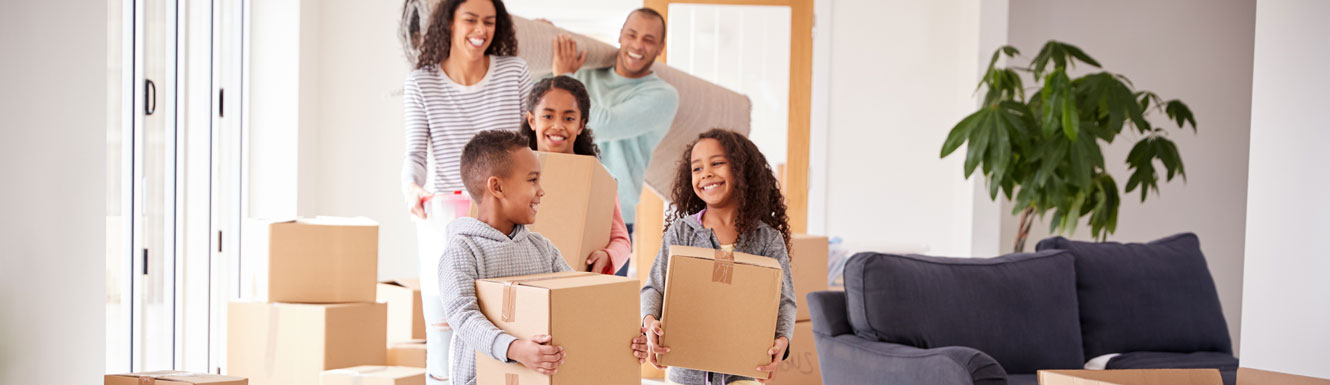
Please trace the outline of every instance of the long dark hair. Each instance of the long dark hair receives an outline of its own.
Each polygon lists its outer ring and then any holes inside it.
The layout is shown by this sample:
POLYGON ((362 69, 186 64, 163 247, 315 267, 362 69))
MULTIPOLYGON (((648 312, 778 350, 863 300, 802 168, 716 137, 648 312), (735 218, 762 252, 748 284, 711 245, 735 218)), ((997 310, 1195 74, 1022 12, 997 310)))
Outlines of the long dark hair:
POLYGON ((742 237, 756 227, 759 222, 767 224, 781 233, 788 251, 791 237, 786 205, 777 179, 767 160, 754 143, 739 133, 723 129, 711 129, 699 135, 697 139, 688 144, 676 166, 676 175, 672 191, 672 209, 665 229, 674 221, 705 209, 707 204, 693 192, 691 180, 692 175, 691 160, 692 149, 697 142, 704 139, 715 139, 721 144, 734 176, 734 189, 739 207, 735 219, 736 232, 741 235, 741 242, 751 242, 752 237, 742 237))
MULTIPOLYGON (((444 0, 431 14, 427 31, 420 49, 420 54, 417 61, 417 69, 431 67, 440 64, 449 57, 452 39, 452 33, 451 29, 457 8, 468 0, 444 0)), ((492 0, 496 13, 495 29, 491 44, 485 51, 485 55, 510 56, 517 55, 518 45, 512 19, 501 0, 492 0)))
MULTIPOLYGON (((554 89, 559 89, 569 92, 575 99, 581 114, 582 132, 575 137, 573 144, 573 152, 578 155, 589 155, 599 158, 600 154, 598 146, 594 142, 594 136, 590 127, 587 127, 590 109, 590 99, 585 87, 580 81, 571 77, 561 75, 541 80, 532 87, 527 105, 528 107, 527 114, 535 114, 537 106, 547 93, 554 89)), ((537 135, 524 114, 519 132, 528 138, 529 145, 532 150, 538 150, 537 135)))

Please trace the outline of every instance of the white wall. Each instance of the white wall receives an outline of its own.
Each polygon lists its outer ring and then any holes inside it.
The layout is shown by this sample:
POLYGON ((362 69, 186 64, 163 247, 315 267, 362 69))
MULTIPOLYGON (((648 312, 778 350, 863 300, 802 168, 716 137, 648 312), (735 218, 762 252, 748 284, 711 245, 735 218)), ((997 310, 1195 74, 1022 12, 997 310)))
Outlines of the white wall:
MULTIPOLYGON (((1050 0, 1010 0, 1009 41, 1025 53, 1022 63, 1030 60, 1046 40, 1055 39, 1077 45, 1098 60, 1109 71, 1127 75, 1138 89, 1151 89, 1167 99, 1180 98, 1194 111, 1200 131, 1169 129, 1169 136, 1179 147, 1189 179, 1160 185, 1160 192, 1141 204, 1138 193, 1123 195, 1117 230, 1108 240, 1126 242, 1143 242, 1186 231, 1198 234, 1218 291, 1236 351, 1241 330, 1244 233, 1246 219, 1247 156, 1250 116, 1253 33, 1255 18, 1255 0, 1177 0, 1164 2, 1145 0, 1102 2, 1050 0)), ((1121 189, 1129 177, 1124 159, 1138 136, 1130 133, 1105 149, 1106 165, 1121 189)), ((1010 251, 1018 220, 1004 203, 1001 251, 1010 251)), ((1026 244, 1027 251, 1048 234, 1047 222, 1036 222, 1026 244)), ((1090 240, 1089 228, 1083 224, 1071 238, 1090 240)), ((1153 121, 1167 128, 1166 117, 1161 114, 1153 121)), ((1083 72, 1093 67, 1079 66, 1083 72)))
POLYGON ((1330 79, 1323 64, 1330 61, 1330 3, 1317 0, 1260 0, 1257 6, 1255 49, 1252 92, 1250 161, 1247 203, 1245 279, 1243 295, 1242 366, 1330 379, 1330 355, 1325 348, 1330 345, 1330 298, 1330 257, 1330 205, 1324 198, 1330 186, 1324 166, 1330 162, 1330 155, 1324 144, 1330 141, 1326 120, 1315 113, 1330 105, 1330 96, 1326 92, 1330 79))
POLYGON ((0 80, 7 90, 0 97, 0 179, 5 183, 0 195, 0 242, 4 247, 0 257, 0 384, 30 383, 37 374, 43 383, 98 384, 105 367, 105 275, 106 172, 107 2, 80 0, 67 2, 0 2, 0 52, 4 52, 0 80))
POLYGON ((827 159, 826 170, 812 170, 812 174, 826 172, 826 234, 843 237, 852 250, 928 252, 934 254, 964 256, 970 253, 974 185, 962 177, 962 158, 939 159, 940 147, 951 127, 975 108, 973 91, 978 78, 977 67, 980 42, 980 2, 960 0, 934 1, 901 1, 855 0, 834 2, 829 80, 827 159))

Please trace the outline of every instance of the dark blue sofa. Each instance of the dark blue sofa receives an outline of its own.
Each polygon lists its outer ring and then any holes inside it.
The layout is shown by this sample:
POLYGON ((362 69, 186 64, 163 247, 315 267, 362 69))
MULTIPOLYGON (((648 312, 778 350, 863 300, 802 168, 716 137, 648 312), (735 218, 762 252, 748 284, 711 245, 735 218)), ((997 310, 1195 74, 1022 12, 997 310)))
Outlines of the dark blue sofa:
POLYGON ((1227 385, 1233 385, 1237 365, 1215 287, 1195 234, 1185 233, 1143 244, 1087 243, 1056 237, 1039 242, 1036 253, 1006 255, 995 258, 952 258, 871 253, 855 254, 845 268, 845 291, 810 292, 808 298, 823 381, 826 385, 899 384, 1037 384, 1036 371, 1043 369, 1081 369, 1087 360, 1109 354, 1120 354, 1107 361, 1108 369, 1151 368, 1217 368, 1227 385))

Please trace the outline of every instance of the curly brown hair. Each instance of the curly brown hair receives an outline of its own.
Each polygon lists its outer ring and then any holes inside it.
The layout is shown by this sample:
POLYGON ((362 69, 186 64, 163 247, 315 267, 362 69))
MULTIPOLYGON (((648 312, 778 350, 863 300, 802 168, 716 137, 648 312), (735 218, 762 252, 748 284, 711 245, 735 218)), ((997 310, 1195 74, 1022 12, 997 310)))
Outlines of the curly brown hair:
MULTIPOLYGON (((433 67, 440 64, 449 57, 452 39, 452 27, 456 12, 459 6, 468 0, 444 0, 432 13, 429 19, 429 25, 423 42, 420 47, 420 54, 417 61, 417 69, 433 67)), ((518 52, 518 44, 512 20, 501 0, 492 0, 496 10, 495 31, 490 46, 485 50, 485 55, 510 56, 516 56, 518 52)))
MULTIPOLYGON (((590 127, 585 126, 589 121, 590 103, 589 95, 583 83, 576 79, 565 75, 544 79, 538 82, 532 87, 527 105, 528 109, 525 113, 535 115, 537 106, 547 93, 554 89, 561 89, 568 92, 574 97, 580 111, 583 130, 574 140, 573 147, 574 154, 600 157, 599 147, 594 142, 594 135, 590 127)), ((524 114, 521 120, 519 132, 528 138, 529 146, 533 151, 538 150, 537 135, 524 114)))
POLYGON ((691 155, 694 145, 704 139, 714 139, 720 143, 734 175, 734 189, 739 207, 735 221, 736 231, 740 236, 741 242, 750 241, 751 237, 746 238, 742 236, 755 228, 759 222, 764 223, 780 232, 788 251, 791 237, 786 205, 777 179, 767 160, 754 143, 744 136, 733 131, 716 128, 703 133, 695 140, 688 144, 676 166, 676 175, 672 192, 671 212, 668 217, 666 230, 673 221, 701 211, 707 204, 693 192, 692 183, 691 155))

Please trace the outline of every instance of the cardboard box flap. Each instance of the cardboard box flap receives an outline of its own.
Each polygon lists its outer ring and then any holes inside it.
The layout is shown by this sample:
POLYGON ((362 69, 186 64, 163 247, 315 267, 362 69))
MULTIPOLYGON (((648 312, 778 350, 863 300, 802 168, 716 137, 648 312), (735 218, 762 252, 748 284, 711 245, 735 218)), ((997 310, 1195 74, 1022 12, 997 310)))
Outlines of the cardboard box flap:
POLYGON ((381 281, 378 283, 397 286, 402 287, 413 290, 420 290, 421 288, 420 280, 417 278, 401 278, 397 279, 381 281))
MULTIPOLYGON (((707 248, 694 247, 678 245, 671 245, 669 254, 675 256, 679 256, 711 260, 715 260, 719 250, 707 248)), ((772 258, 737 252, 732 253, 734 263, 776 269, 782 269, 780 263, 776 260, 772 258)))
POLYGON ((1125 370, 1038 370, 1039 385, 1221 385, 1222 381, 1218 371, 1214 369, 1129 369, 1125 370))
POLYGON ((480 279, 479 281, 507 284, 511 282, 514 285, 534 287, 553 290, 558 289, 599 284, 617 283, 621 281, 615 276, 586 272, 560 272, 556 273, 550 273, 497 278, 480 279))
POLYGON ((366 217, 341 217, 319 216, 312 218, 301 218, 294 221, 301 224, 329 226, 378 226, 377 222, 366 217))
POLYGON ((157 381, 169 381, 190 384, 242 384, 246 383, 246 379, 242 377, 225 376, 206 373, 198 373, 179 371, 155 371, 151 372, 147 372, 111 375, 117 377, 124 377, 137 379, 136 383, 143 384, 151 384, 157 381))

